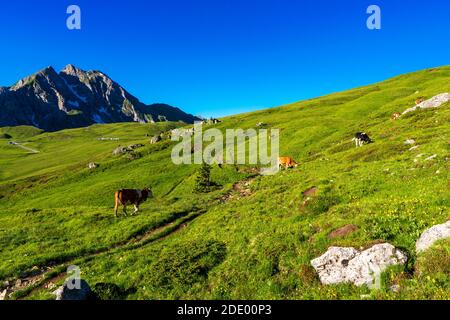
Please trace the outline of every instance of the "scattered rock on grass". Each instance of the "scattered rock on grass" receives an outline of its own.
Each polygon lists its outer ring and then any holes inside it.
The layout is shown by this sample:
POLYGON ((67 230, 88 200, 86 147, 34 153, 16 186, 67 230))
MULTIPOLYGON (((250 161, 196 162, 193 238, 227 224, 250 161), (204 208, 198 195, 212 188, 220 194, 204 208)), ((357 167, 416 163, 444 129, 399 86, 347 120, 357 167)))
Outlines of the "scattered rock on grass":
POLYGON ((134 150, 138 148, 140 148, 144 146, 143 144, 132 144, 134 145, 130 145, 127 147, 120 146, 113 150, 113 155, 118 155, 133 151, 134 150))
POLYGON ((92 170, 93 169, 97 168, 98 166, 99 165, 93 162, 92 162, 88 164, 88 168, 92 170))
POLYGON ((155 144, 159 142, 162 139, 160 135, 155 135, 157 136, 152 137, 150 141, 151 144, 155 144))
POLYGON ((450 238, 450 221, 445 222, 447 223, 436 225, 424 231, 419 238, 416 243, 416 252, 418 253, 422 252, 426 250, 430 247, 437 241, 446 238, 450 238))
POLYGON ((401 264, 405 264, 407 260, 407 256, 389 243, 377 244, 368 249, 361 251, 351 247, 331 247, 321 256, 315 259, 311 260, 311 264, 319 275, 320 280, 324 284, 333 284, 349 282, 358 286, 365 285, 372 287, 379 274, 385 270, 388 266, 401 264))
POLYGON ((117 155, 122 154, 127 152, 129 150, 125 147, 121 146, 113 150, 113 155, 117 155))
POLYGON ((89 300, 93 298, 93 294, 88 284, 85 280, 80 280, 80 285, 79 289, 76 288, 70 289, 67 282, 62 286, 61 286, 56 290, 52 293, 56 295, 56 300, 89 300))
POLYGON ((423 109, 436 108, 449 101, 450 101, 450 94, 448 93, 443 93, 438 95, 437 95, 430 99, 421 102, 415 106, 408 109, 403 112, 402 115, 419 109, 423 109))
POLYGON ((397 284, 395 284, 391 286, 390 289, 392 291, 396 293, 398 293, 400 290, 400 286, 397 284))
POLYGON ((0 301, 1 301, 5 300, 7 293, 7 289, 4 289, 3 292, 0 292, 0 301))

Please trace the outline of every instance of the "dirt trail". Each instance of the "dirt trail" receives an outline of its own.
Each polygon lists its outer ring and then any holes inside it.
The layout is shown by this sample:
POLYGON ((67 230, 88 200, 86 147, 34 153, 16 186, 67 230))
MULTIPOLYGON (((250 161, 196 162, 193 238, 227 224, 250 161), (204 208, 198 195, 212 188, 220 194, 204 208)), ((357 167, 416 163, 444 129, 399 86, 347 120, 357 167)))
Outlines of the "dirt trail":
POLYGON ((34 266, 29 272, 24 272, 24 276, 16 279, 12 279, 5 281, 6 287, 0 290, 0 291, 7 290, 6 298, 12 298, 17 292, 19 300, 28 296, 33 292, 40 289, 51 289, 56 286, 56 282, 62 279, 66 269, 69 265, 82 263, 104 254, 113 254, 122 251, 134 250, 152 242, 160 241, 168 237, 186 227, 188 223, 196 218, 205 212, 205 210, 198 210, 190 212, 186 215, 177 218, 161 226, 151 229, 140 235, 134 236, 130 239, 107 248, 98 249, 97 251, 81 256, 70 258, 63 262, 39 268, 34 266), (48 276, 53 272, 57 273, 53 276, 48 276))
POLYGON ((238 200, 245 197, 249 196, 253 193, 250 188, 251 183, 255 180, 257 176, 252 176, 244 180, 238 182, 234 184, 232 188, 224 195, 219 198, 219 201, 222 203, 233 200, 238 200))
POLYGON ((9 141, 8 144, 11 145, 21 148, 32 153, 39 153, 39 151, 28 147, 26 147, 18 143, 13 141, 9 141))
MULTIPOLYGON (((177 215, 173 220, 169 221, 163 225, 148 230, 141 234, 133 236, 131 238, 106 248, 102 248, 84 255, 71 257, 57 263, 41 267, 34 267, 29 271, 24 273, 23 277, 6 281, 7 298, 12 298, 15 293, 18 299, 22 299, 41 289, 56 289, 56 283, 64 278, 65 271, 68 266, 74 264, 80 264, 87 261, 104 254, 113 254, 122 251, 134 250, 150 243, 163 240, 186 227, 192 221, 207 211, 204 209, 197 209, 183 214, 177 215), (54 275, 50 274, 57 273, 54 275)), ((252 192, 249 187, 252 182, 257 176, 252 176, 244 180, 235 183, 231 189, 225 194, 215 200, 212 205, 249 196, 252 192)))

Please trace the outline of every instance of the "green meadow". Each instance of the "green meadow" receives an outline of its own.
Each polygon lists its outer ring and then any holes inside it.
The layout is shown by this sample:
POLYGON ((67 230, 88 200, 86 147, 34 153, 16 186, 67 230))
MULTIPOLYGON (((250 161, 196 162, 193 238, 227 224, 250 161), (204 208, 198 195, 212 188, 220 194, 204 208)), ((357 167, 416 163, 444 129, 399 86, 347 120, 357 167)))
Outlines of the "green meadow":
POLYGON ((445 239, 417 257, 414 244, 423 231, 436 224, 444 223, 450 216, 450 103, 434 109, 414 111, 394 121, 390 116, 413 106, 419 97, 427 99, 450 90, 450 67, 441 67, 403 75, 376 84, 270 109, 223 118, 221 123, 204 127, 221 129, 256 128, 259 122, 265 123, 267 129, 280 128, 280 155, 293 157, 300 165, 271 176, 258 175, 252 166, 212 165, 211 180, 218 186, 206 194, 193 192, 199 165, 174 165, 170 156, 175 142, 166 139, 150 145, 151 136, 184 125, 180 123, 139 124, 135 123, 107 124, 49 133, 30 127, 0 128, 0 282, 34 279, 14 292, 10 299, 54 299, 52 285, 63 283, 67 266, 76 264, 81 270, 81 276, 92 286, 102 283, 121 287, 120 299, 362 299, 450 299, 450 241, 445 239), (367 247, 379 242, 389 242, 408 254, 406 266, 389 268, 383 275, 381 289, 371 289, 347 284, 323 286, 309 261, 325 252, 329 246, 367 247), (155 196, 143 204, 138 215, 116 218, 113 211, 115 191, 119 189, 151 187, 155 196), (365 131, 375 142, 357 149, 351 140, 357 131, 365 131), (357 231, 335 239, 328 236, 333 230, 349 224, 357 225, 357 231), (143 143, 143 146, 123 155, 112 155, 115 148, 143 143), (302 193, 313 186, 317 187, 318 193, 308 201, 302 193), (10 140, 39 152, 34 153, 10 144, 10 140), (404 141, 413 138, 418 147, 413 150, 404 141), (87 169, 90 162, 98 164, 96 169, 87 169), (395 292, 389 288, 394 284, 401 288, 395 292), (103 140, 99 138, 115 138, 119 140, 103 140))

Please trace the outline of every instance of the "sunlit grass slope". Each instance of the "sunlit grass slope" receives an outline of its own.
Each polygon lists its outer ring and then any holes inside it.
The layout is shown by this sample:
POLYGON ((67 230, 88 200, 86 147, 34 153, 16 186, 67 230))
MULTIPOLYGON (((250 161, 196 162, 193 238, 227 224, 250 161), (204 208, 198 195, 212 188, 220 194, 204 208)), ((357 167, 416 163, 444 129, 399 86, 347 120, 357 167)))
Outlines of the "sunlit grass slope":
MULTIPOLYGON (((450 288, 449 242, 443 241, 422 256, 416 257, 414 245, 421 232, 432 225, 445 222, 450 215, 449 163, 450 153, 450 107, 448 103, 436 109, 415 111, 394 121, 391 115, 411 107, 419 97, 429 98, 440 93, 450 92, 450 67, 441 67, 404 75, 376 84, 276 108, 224 118, 215 128, 254 128, 260 122, 281 130, 280 147, 282 155, 291 156, 301 164, 298 168, 283 171, 273 176, 253 176, 248 168, 225 165, 222 169, 213 165, 212 178, 220 187, 206 195, 193 193, 196 165, 173 165, 169 156, 174 143, 167 140, 151 145, 148 136, 173 128, 178 124, 123 124, 101 125, 52 133, 40 133, 30 129, 3 128, 12 138, 0 137, 0 279, 18 278, 35 266, 57 266, 76 263, 81 269, 83 277, 92 285, 101 282, 112 283, 130 290, 127 299, 205 298, 212 299, 359 299, 363 293, 374 299, 447 299, 450 288), (380 241, 387 241, 407 253, 410 260, 405 267, 391 269, 384 274, 382 289, 373 291, 348 285, 323 286, 310 265, 310 260, 324 252, 330 245, 365 247, 380 241), (141 213, 134 217, 115 218, 112 211, 114 191, 119 188, 140 188, 151 186, 156 197, 143 204, 141 213), (133 157, 111 155, 117 145, 144 144, 133 157), (356 149, 350 140, 357 131, 366 131, 375 143, 356 149), (329 232, 348 224, 355 224, 359 229, 345 237, 329 238, 329 232), (240 197, 233 184, 251 177, 250 193, 240 197), (318 194, 306 204, 302 192, 313 186, 318 188, 318 194), (10 139, 41 152, 34 154, 7 144, 10 139), (403 142, 413 138, 418 146, 415 150, 403 142), (89 162, 96 162, 100 166, 93 170, 86 169, 89 162), (119 141, 97 140, 101 137, 119 137, 119 141), (394 284, 400 285, 399 293, 388 289, 394 284), (230 192, 235 197, 222 197, 230 192)), ((38 286, 27 298, 51 298, 50 290, 38 286)))

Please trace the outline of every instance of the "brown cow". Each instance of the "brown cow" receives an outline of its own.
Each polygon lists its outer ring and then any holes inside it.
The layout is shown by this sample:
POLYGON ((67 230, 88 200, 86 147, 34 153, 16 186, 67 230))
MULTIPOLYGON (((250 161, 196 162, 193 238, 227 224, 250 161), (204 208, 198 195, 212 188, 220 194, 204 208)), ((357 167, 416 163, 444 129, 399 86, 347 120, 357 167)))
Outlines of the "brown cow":
POLYGON ((298 163, 290 157, 278 157, 278 164, 279 168, 283 167, 288 168, 297 167, 298 165, 298 163))
POLYGON ((127 214, 126 207, 129 203, 134 205, 134 212, 131 214, 133 215, 137 213, 139 209, 139 206, 149 198, 154 197, 150 188, 144 188, 143 190, 135 189, 123 189, 116 191, 115 196, 115 214, 117 218, 118 216, 117 212, 119 205, 123 205, 123 211, 126 217, 127 214))

